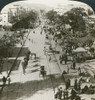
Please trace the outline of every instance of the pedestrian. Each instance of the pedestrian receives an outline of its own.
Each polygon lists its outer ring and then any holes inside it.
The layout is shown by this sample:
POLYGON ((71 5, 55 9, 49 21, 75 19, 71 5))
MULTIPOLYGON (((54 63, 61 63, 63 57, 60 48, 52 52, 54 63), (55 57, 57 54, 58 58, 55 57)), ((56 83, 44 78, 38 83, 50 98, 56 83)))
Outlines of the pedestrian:
POLYGON ((10 84, 11 80, 9 76, 7 79, 8 81, 9 86, 10 84))
POLYGON ((62 100, 62 91, 59 87, 55 95, 55 99, 58 100, 62 100))
POLYGON ((71 100, 74 100, 77 94, 77 93, 73 88, 71 91, 71 100))
POLYGON ((69 87, 69 84, 67 79, 66 84, 66 91, 69 87))
POLYGON ((94 80, 95 78, 95 73, 94 75, 94 80))
POLYGON ((31 40, 29 37, 29 42, 31 40))
POLYGON ((60 94, 61 100, 62 100, 62 96, 63 90, 61 86, 60 89, 60 94))
POLYGON ((79 76, 81 73, 81 68, 79 66, 78 70, 79 76))
POLYGON ((44 78, 46 74, 45 67, 43 64, 41 67, 40 65, 40 75, 44 76, 42 77, 44 78))
POLYGON ((90 82, 90 78, 88 76, 86 79, 87 84, 88 83, 90 82))
POLYGON ((25 59, 29 61, 30 56, 31 52, 29 49, 25 56, 25 59))
POLYGON ((78 82, 77 87, 77 89, 80 93, 81 88, 81 84, 78 82))
POLYGON ((51 56, 49 54, 49 63, 51 60, 51 56))
POLYGON ((0 74, 2 74, 3 67, 4 61, 3 62, 2 58, 0 58, 0 74))
POLYGON ((66 90, 70 87, 71 83, 69 78, 66 82, 66 90))
POLYGON ((65 93, 66 99, 68 100, 68 95, 69 97, 68 93, 69 95, 68 90, 66 90, 65 93))
POLYGON ((44 52, 44 55, 46 55, 46 47, 44 47, 44 51, 43 49, 44 52))
POLYGON ((77 90, 78 84, 77 79, 75 79, 74 85, 74 89, 77 90))
POLYGON ((64 81, 65 83, 65 79, 64 75, 68 73, 64 70, 62 73, 62 78, 64 81))
POLYGON ((32 32, 35 34, 35 31, 32 32))
POLYGON ((74 61, 73 61, 73 68, 74 70, 76 66, 76 62, 74 61))
POLYGON ((34 53, 34 58, 36 61, 36 53, 34 53))
POLYGON ((66 88, 63 92, 63 99, 66 99, 66 88))
POLYGON ((64 60, 65 60, 65 64, 67 64, 67 55, 65 55, 64 60))
POLYGON ((67 72, 69 75, 69 66, 67 64, 67 72))
POLYGON ((82 93, 88 93, 89 89, 89 88, 86 84, 82 90, 82 93))
POLYGON ((46 39, 49 39, 48 35, 46 35, 46 39))
POLYGON ((75 98, 75 100, 81 100, 81 97, 77 94, 75 98))
POLYGON ((33 44, 33 40, 32 38, 32 42, 33 44))
POLYGON ((23 70, 23 74, 27 73, 25 72, 27 71, 25 71, 28 64, 27 58, 26 60, 24 57, 24 61, 22 63, 23 70))
POLYGON ((4 76, 3 75, 2 82, 3 80, 3 85, 4 85, 6 81, 6 77, 4 76))
POLYGON ((42 35, 43 29, 42 27, 41 30, 40 34, 42 35))
POLYGON ((63 92, 63 99, 64 99, 68 100, 68 96, 69 94, 68 90, 65 89, 63 92))
POLYGON ((78 82, 81 86, 81 83, 82 85, 83 79, 81 76, 78 82))
POLYGON ((66 80, 68 81, 68 87, 72 86, 71 85, 71 80, 70 79, 66 80))
POLYGON ((59 56, 60 64, 62 64, 62 56, 61 55, 59 56))
POLYGON ((52 46, 50 44, 49 49, 50 50, 52 50, 52 46))

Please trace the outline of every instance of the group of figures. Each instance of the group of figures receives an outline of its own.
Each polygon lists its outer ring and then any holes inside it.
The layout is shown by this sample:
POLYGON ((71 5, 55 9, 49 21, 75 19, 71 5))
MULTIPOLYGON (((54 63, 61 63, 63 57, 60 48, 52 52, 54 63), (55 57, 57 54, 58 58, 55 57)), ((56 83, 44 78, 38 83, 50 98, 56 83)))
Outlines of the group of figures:
POLYGON ((58 89, 55 95, 55 99, 58 100, 81 100, 81 97, 78 95, 82 93, 82 90, 85 88, 81 89, 81 80, 77 81, 79 80, 75 79, 74 86, 71 86, 71 80, 69 79, 67 79, 65 83, 65 88, 66 89, 62 90, 62 87, 58 88, 58 89))
POLYGON ((23 70, 23 74, 27 73, 26 72, 26 68, 28 64, 29 58, 30 60, 30 55, 35 57, 33 58, 36 59, 36 54, 35 53, 31 53, 29 50, 25 55, 24 59, 22 63, 23 70))
POLYGON ((3 84, 1 85, 5 85, 6 83, 10 85, 11 81, 11 79, 12 78, 8 77, 3 76, 2 79, 3 84))
POLYGON ((94 91, 95 87, 95 86, 90 85, 89 88, 86 84, 86 87, 85 85, 83 89, 81 89, 81 93, 79 93, 79 91, 74 88, 68 89, 64 89, 63 91, 62 87, 58 88, 57 92, 56 92, 54 97, 55 97, 56 100, 82 100, 81 96, 79 95, 81 94, 85 94, 83 93, 90 94, 94 94, 95 89, 94 91))
POLYGON ((62 87, 58 88, 58 89, 55 95, 55 99, 58 100, 82 100, 80 95, 83 94, 94 94, 95 92, 95 86, 91 85, 90 86, 86 85, 83 86, 85 87, 81 87, 81 86, 84 81, 82 78, 82 77, 79 79, 76 78, 74 81, 74 85, 71 85, 71 79, 67 79, 65 82, 65 88, 63 91, 62 87))
MULTIPOLYGON (((29 50, 26 54, 22 63, 23 73, 24 75, 26 73, 26 69, 28 64, 28 62, 30 58, 30 56, 33 57, 34 60, 37 60, 36 53, 31 53, 29 50)), ((44 78, 46 75, 45 67, 46 66, 42 65, 40 67, 40 72, 39 76, 42 76, 44 78)))
POLYGON ((60 88, 58 88, 57 92, 55 94, 55 99, 58 100, 81 100, 81 98, 77 93, 75 89, 71 89, 71 91, 70 91, 66 89, 63 90, 61 86, 60 88))

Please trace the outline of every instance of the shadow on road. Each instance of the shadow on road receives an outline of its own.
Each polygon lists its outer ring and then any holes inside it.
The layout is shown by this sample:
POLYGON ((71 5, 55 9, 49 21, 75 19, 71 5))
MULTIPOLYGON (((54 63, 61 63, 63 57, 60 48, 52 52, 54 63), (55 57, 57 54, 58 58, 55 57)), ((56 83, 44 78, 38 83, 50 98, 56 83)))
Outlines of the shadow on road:
MULTIPOLYGON (((19 52, 21 48, 22 47, 14 47, 12 50, 11 56, 9 57, 16 57, 19 52)), ((23 47, 21 53, 20 51, 19 57, 25 56, 25 55, 28 51, 28 47, 23 47)))
POLYGON ((33 72, 31 73, 39 71, 39 69, 35 69, 30 71, 33 72))
MULTIPOLYGON (((7 59, 9 60, 4 60, 3 69, 2 67, 2 72, 5 71, 10 71, 11 68, 15 60, 13 59, 7 59)), ((15 63, 13 70, 13 71, 18 70, 20 62, 21 62, 21 60, 17 60, 15 63)))
POLYGON ((57 75, 57 77, 56 77, 53 75, 49 75, 49 77, 48 75, 46 79, 45 79, 33 81, 29 81, 25 83, 14 83, 9 86, 6 86, 4 89, 1 97, 0 100, 19 100, 19 98, 22 98, 21 100, 25 100, 23 98, 27 98, 31 97, 35 94, 39 93, 39 91, 47 91, 53 88, 55 89, 56 88, 61 84, 64 84, 64 82, 63 82, 61 77, 57 75))
POLYGON ((38 64, 33 65, 33 67, 39 67, 41 65, 37 63, 38 64))

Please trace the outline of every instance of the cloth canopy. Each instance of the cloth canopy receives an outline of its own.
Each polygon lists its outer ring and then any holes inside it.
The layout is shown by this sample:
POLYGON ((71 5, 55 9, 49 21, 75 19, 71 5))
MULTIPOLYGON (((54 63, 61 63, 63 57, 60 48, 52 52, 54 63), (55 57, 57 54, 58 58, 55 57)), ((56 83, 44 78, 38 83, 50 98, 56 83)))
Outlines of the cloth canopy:
POLYGON ((88 51, 83 48, 83 47, 79 47, 74 50, 73 51, 73 52, 78 53, 86 52, 88 51))

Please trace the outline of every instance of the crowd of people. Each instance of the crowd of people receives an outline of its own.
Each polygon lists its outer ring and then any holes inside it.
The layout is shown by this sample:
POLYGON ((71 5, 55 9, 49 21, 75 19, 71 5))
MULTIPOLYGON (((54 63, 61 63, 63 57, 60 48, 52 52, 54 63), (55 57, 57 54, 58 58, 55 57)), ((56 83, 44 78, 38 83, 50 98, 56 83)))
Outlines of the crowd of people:
MULTIPOLYGON (((68 59, 68 51, 66 52, 65 53, 60 55, 59 58, 60 65, 61 63, 62 65, 64 60, 64 64, 67 65, 67 71, 63 70, 62 77, 64 80, 65 84, 65 88, 63 91, 62 87, 60 88, 58 88, 57 92, 55 94, 55 99, 58 100, 81 100, 81 97, 78 95, 82 94, 86 94, 90 93, 88 94, 93 94, 95 90, 94 86, 90 86, 85 85, 84 87, 81 87, 82 83, 87 82, 85 83, 89 83, 90 81, 90 77, 88 77, 88 73, 86 72, 82 72, 82 71, 81 67, 78 67, 77 69, 77 61, 76 56, 75 54, 71 56, 71 65, 69 68, 68 64, 69 60, 68 59), (78 76, 81 78, 77 79, 77 77, 74 81, 74 85, 72 87, 71 84, 71 79, 67 79, 67 80, 65 79, 64 74, 69 74, 70 69, 73 70, 77 71, 78 72, 78 76), (83 78, 86 77, 86 79, 83 78), (72 89, 71 90, 71 91, 68 90, 72 89), (91 88, 93 87, 93 89, 91 88)), ((47 28, 49 27, 45 27, 44 25, 44 31, 52 35, 55 35, 47 28)), ((49 35, 47 34, 46 34, 46 39, 50 40, 49 39, 49 35)), ((49 49, 52 50, 53 50, 52 45, 50 45, 49 49)), ((54 39, 55 42, 58 40, 54 39)), ((51 61, 51 57, 49 57, 50 59, 51 61)))
POLYGON ((69 92, 67 89, 65 89, 63 90, 61 86, 60 88, 58 88, 57 92, 56 92, 54 97, 55 97, 56 100, 81 100, 81 97, 78 95, 76 90, 72 88, 69 92))
POLYGON ((75 79, 74 86, 71 86, 71 82, 69 78, 65 83, 66 84, 65 89, 62 89, 62 87, 59 87, 56 92, 54 97, 55 97, 56 100, 82 100, 80 95, 83 94, 94 94, 95 92, 95 85, 93 86, 94 85, 87 86, 89 85, 85 85, 82 89, 81 86, 81 80, 82 82, 81 78, 80 80, 75 79))

